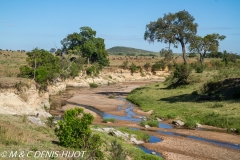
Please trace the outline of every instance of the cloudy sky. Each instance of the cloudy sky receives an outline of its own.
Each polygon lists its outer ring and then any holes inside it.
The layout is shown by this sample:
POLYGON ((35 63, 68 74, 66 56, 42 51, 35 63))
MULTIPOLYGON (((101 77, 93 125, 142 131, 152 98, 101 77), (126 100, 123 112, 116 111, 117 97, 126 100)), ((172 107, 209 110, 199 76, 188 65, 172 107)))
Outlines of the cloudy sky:
MULTIPOLYGON (((10 49, 14 50, 23 49, 29 51, 37 47, 41 49, 49 50, 54 47, 62 48, 60 41, 68 35, 74 32, 79 32, 79 27, 88 26, 97 32, 97 37, 105 38, 105 44, 107 49, 116 46, 124 46, 153 51, 159 51, 167 46, 166 44, 157 42, 150 44, 142 38, 148 23, 155 21, 166 13, 174 13, 182 10, 186 10, 195 18, 195 22, 199 25, 197 34, 201 36, 213 33, 218 33, 226 36, 226 39, 220 43, 219 51, 227 50, 227 51, 240 54, 240 22, 239 18, 240 12, 239 8, 240 4, 240 0, 1 0, 0 3, 1 8, 0 13, 0 49, 10 49)), ((180 45, 178 49, 172 49, 176 52, 181 53, 180 45)))

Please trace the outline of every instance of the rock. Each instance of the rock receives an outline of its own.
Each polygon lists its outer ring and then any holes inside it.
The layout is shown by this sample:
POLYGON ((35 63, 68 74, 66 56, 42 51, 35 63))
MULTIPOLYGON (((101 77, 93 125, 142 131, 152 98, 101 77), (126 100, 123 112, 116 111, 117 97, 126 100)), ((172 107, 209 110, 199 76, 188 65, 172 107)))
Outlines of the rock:
POLYGON ((102 129, 106 132, 109 132, 115 129, 111 128, 104 128, 102 129))
POLYGON ((183 126, 185 123, 180 120, 177 120, 172 122, 174 125, 180 126, 183 126))
POLYGON ((153 151, 152 154, 155 155, 156 155, 156 152, 153 151))
POLYGON ((158 118, 155 119, 160 122, 162 121, 162 119, 158 118))
POLYGON ((136 144, 136 145, 143 144, 145 142, 143 141, 139 141, 135 138, 130 138, 130 141, 136 144))
POLYGON ((100 128, 91 128, 91 130, 100 131, 98 132, 103 132, 105 131, 100 128))
POLYGON ((45 126, 45 122, 44 124, 39 117, 32 116, 28 116, 27 118, 31 123, 42 126, 45 126))
POLYGON ((145 125, 145 128, 150 128, 150 126, 149 125, 145 125))
POLYGON ((235 132, 236 130, 236 128, 232 128, 229 130, 235 132))
POLYGON ((197 123, 196 124, 197 129, 198 128, 202 126, 201 124, 197 123))

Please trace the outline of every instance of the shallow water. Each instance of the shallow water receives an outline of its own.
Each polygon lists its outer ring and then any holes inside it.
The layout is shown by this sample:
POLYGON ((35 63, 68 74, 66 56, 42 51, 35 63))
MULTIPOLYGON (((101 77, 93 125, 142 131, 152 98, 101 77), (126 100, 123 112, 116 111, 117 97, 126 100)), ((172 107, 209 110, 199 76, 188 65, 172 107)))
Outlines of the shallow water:
MULTIPOLYGON (((155 151, 149 150, 146 148, 142 146, 136 146, 139 148, 145 152, 146 153, 151 154, 153 154, 151 153, 155 151)), ((160 153, 156 152, 155 152, 157 156, 159 156, 163 158, 163 157, 160 153)))

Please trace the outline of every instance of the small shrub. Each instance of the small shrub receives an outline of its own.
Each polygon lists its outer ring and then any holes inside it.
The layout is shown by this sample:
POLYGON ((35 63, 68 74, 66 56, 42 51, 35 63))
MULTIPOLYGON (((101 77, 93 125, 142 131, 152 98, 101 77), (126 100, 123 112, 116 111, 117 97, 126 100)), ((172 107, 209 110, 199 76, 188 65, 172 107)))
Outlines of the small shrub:
POLYGON ((130 70, 132 74, 137 72, 137 68, 138 69, 136 65, 133 63, 130 65, 130 70))
POLYGON ((144 127, 146 125, 148 125, 152 127, 158 127, 159 126, 159 122, 156 120, 149 120, 145 121, 141 121, 140 124, 140 125, 144 127))
POLYGON ((89 83, 90 87, 93 88, 97 88, 98 86, 98 84, 94 83, 89 83))
POLYGON ((151 66, 151 65, 148 61, 145 65, 144 63, 144 68, 147 72, 151 66))
POLYGON ((117 97, 113 95, 109 95, 109 97, 107 98, 113 99, 117 97))
POLYGON ((173 77, 174 78, 178 79, 177 80, 177 83, 180 84, 188 84, 188 78, 191 72, 191 68, 186 64, 175 64, 175 70, 173 74, 174 74, 173 77))
POLYGON ((123 61, 122 67, 123 69, 127 69, 128 67, 128 63, 130 62, 126 61, 123 61))
POLYGON ((152 66, 152 72, 160 70, 164 70, 166 66, 166 62, 163 60, 161 60, 157 62, 153 65, 152 66))
POLYGON ((48 117, 47 120, 46 125, 50 127, 51 128, 55 127, 55 122, 54 124, 55 117, 53 115, 52 117, 48 117))
POLYGON ((22 119, 22 122, 25 123, 27 122, 27 115, 24 115, 22 119))
POLYGON ((202 73, 204 71, 205 67, 204 65, 197 65, 195 69, 196 73, 202 73))
POLYGON ((105 123, 110 122, 114 123, 115 121, 115 119, 113 118, 104 118, 103 121, 105 123))
POLYGON ((117 143, 117 141, 115 140, 111 142, 111 146, 110 151, 111 157, 108 158, 111 160, 125 160, 127 157, 127 153, 123 148, 121 144, 117 143))

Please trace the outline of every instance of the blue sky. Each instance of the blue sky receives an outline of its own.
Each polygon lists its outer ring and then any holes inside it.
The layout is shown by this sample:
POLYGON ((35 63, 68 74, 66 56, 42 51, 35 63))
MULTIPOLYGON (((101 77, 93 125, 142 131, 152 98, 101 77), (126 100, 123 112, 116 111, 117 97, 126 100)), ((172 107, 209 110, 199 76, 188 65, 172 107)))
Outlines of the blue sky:
MULTIPOLYGON (((195 22, 199 24, 198 31, 198 35, 202 36, 213 33, 218 33, 226 36, 226 39, 220 43, 219 51, 227 50, 227 51, 240 54, 240 21, 239 17, 240 13, 240 0, 0 0, 0 49, 10 49, 14 50, 23 49, 29 51, 36 47, 48 50, 56 46, 61 49, 60 41, 68 35, 74 32, 79 32, 79 27, 88 26, 97 31, 97 36, 105 39, 106 49, 116 46, 124 46, 148 50, 157 52, 166 47, 166 44, 157 42, 150 44, 143 39, 146 26, 151 21, 155 21, 166 13, 174 13, 185 9, 195 17, 195 22)), ((180 45, 174 52, 181 52, 180 45)))

